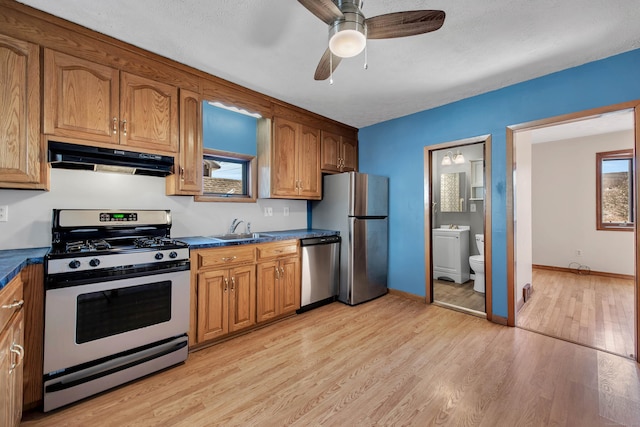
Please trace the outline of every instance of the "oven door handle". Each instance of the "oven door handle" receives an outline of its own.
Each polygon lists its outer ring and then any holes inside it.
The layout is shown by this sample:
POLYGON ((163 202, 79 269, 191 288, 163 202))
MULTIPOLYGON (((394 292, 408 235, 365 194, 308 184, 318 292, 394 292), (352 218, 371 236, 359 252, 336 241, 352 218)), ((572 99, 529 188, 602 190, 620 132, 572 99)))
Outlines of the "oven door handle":
POLYGON ((68 389, 129 368, 149 361, 177 351, 185 347, 189 343, 185 335, 162 345, 144 350, 140 352, 113 359, 99 365, 69 374, 59 381, 55 383, 50 384, 45 387, 45 392, 50 393, 68 389))

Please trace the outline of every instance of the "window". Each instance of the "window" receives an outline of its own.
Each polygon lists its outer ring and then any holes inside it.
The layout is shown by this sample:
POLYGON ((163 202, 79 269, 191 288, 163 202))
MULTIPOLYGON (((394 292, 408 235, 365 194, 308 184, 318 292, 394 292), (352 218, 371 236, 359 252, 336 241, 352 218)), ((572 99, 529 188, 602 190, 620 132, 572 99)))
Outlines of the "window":
POLYGON ((234 202, 256 202, 256 187, 255 183, 256 169, 256 161, 254 156, 209 149, 204 148, 203 153, 203 195, 194 197, 196 201, 234 202))
POLYGON ((596 165, 597 181, 596 188, 597 230, 634 231, 634 209, 634 157, 632 149, 596 153, 596 165))

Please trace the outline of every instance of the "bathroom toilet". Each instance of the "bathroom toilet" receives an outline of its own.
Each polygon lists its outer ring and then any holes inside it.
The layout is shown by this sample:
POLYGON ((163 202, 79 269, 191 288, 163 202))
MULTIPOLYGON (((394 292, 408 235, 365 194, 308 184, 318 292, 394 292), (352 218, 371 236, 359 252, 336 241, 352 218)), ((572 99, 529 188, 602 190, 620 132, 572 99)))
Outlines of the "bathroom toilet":
POLYGON ((471 269, 475 272, 474 287, 474 291, 482 293, 485 293, 485 280, 484 257, 484 234, 476 234, 475 237, 476 245, 479 251, 480 255, 473 255, 469 257, 469 264, 471 269))

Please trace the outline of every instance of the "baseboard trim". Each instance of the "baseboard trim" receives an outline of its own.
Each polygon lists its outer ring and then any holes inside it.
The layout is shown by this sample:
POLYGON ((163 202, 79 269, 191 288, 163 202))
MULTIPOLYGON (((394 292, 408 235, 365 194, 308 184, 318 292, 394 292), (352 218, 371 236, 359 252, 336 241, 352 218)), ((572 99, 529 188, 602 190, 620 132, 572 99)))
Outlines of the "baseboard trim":
MULTIPOLYGON (((629 275, 616 273, 604 272, 590 270, 587 274, 604 277, 623 279, 634 280, 635 278, 633 275, 629 275)), ((570 272, 576 274, 578 270, 564 267, 550 266, 536 264, 532 264, 532 268, 535 269, 547 270, 563 272, 570 272)))
POLYGON ((425 297, 414 294, 407 292, 389 288, 387 293, 398 296, 423 303, 427 303, 425 297))

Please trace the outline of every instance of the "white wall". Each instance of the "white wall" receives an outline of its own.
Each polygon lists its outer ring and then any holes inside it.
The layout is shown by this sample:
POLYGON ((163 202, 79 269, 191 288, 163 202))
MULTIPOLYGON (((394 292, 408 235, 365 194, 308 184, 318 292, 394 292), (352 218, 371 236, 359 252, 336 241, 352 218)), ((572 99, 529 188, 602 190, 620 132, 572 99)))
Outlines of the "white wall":
MULTIPOLYGON (((165 196, 165 178, 82 171, 51 169, 51 192, 0 189, 0 205, 9 205, 9 222, 0 222, 0 249, 6 249, 50 246, 52 208, 141 209, 171 209, 173 220, 172 237, 220 234, 226 232, 233 219, 238 218, 252 223, 252 231, 260 231, 307 228, 307 201, 261 199, 256 203, 196 203, 191 196, 165 196), (265 207, 273 207, 273 217, 265 217, 263 213, 265 207), (286 218, 283 214, 284 207, 289 207, 291 213, 286 218)), ((244 231, 244 224, 240 224, 238 231, 244 231)))
POLYGON ((596 163, 595 152, 632 148, 634 139, 632 130, 608 134, 543 143, 533 144, 532 151, 532 185, 533 213, 532 220, 533 242, 533 263, 550 266, 567 267, 574 262, 587 266, 593 271, 607 272, 630 275, 634 275, 634 232, 600 231, 596 230, 596 199, 595 186, 596 163), (582 256, 576 255, 576 250, 582 250, 582 256))
POLYGON ((520 302, 523 298, 522 290, 525 284, 532 282, 532 264, 533 260, 532 247, 532 210, 537 208, 538 199, 533 203, 537 204, 532 208, 532 146, 530 132, 516 133, 515 140, 516 171, 515 184, 516 195, 515 193, 516 216, 515 221, 516 249, 516 307, 520 306, 520 302))

